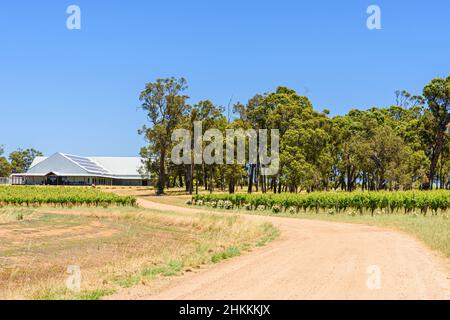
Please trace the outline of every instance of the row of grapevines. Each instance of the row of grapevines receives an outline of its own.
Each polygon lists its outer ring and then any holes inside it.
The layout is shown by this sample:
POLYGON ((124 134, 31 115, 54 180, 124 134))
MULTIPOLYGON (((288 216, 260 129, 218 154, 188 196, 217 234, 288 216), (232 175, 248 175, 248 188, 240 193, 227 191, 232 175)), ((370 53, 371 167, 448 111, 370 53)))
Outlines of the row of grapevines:
POLYGON ((110 193, 104 192, 98 189, 78 187, 57 187, 35 186, 0 186, 0 206, 13 205, 48 205, 75 206, 79 205, 98 206, 128 206, 136 204, 136 198, 129 196, 121 196, 110 193))
POLYGON ((401 191, 391 192, 387 191, 371 192, 354 192, 350 193, 342 192, 321 192, 294 194, 216 194, 198 195, 194 196, 194 200, 201 200, 204 202, 209 202, 221 200, 227 200, 232 202, 235 207, 250 206, 256 208, 260 206, 271 208, 276 205, 286 208, 292 208, 308 210, 330 209, 334 209, 338 212, 350 208, 362 211, 367 210, 373 213, 377 208, 388 212, 392 212, 402 210, 406 213, 417 210, 421 210, 424 214, 429 210, 436 212, 439 210, 447 210, 450 206, 450 191, 444 190, 435 190, 433 191, 401 191))

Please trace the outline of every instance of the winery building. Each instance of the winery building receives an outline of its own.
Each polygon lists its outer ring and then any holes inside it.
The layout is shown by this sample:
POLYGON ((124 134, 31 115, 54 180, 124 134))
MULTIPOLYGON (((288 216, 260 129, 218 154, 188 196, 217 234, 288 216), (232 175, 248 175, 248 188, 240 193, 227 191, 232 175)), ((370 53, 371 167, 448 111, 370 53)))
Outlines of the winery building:
POLYGON ((58 152, 49 157, 36 157, 26 173, 14 174, 11 177, 11 184, 42 185, 107 185, 130 186, 149 186, 150 176, 139 173, 142 166, 141 158, 137 157, 85 157, 67 154, 58 152))

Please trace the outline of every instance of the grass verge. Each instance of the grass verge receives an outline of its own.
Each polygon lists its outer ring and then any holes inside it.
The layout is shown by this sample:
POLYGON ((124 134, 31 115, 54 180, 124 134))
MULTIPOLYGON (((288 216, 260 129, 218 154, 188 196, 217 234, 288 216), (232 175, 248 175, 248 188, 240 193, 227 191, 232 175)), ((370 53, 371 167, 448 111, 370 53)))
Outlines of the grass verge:
POLYGON ((91 208, 80 207, 71 209, 63 208, 4 208, 0 209, 0 299, 64 299, 95 300, 124 288, 140 284, 151 285, 153 280, 159 277, 172 277, 189 271, 202 265, 214 263, 230 258, 273 239, 277 234, 277 230, 270 224, 251 222, 237 215, 186 214, 161 212, 131 207, 115 208, 91 208), (81 273, 81 290, 77 292, 68 290, 65 284, 68 277, 68 266, 79 266, 81 273))
POLYGON ((212 210, 225 213, 234 213, 257 215, 262 215, 284 217, 304 219, 312 219, 350 223, 357 223, 364 224, 386 228, 407 233, 412 236, 421 241, 431 249, 449 258, 450 258, 450 219, 448 214, 437 215, 405 214, 387 214, 379 212, 373 215, 355 213, 354 210, 343 211, 337 214, 330 214, 325 210, 306 210, 302 210, 298 213, 292 214, 285 212, 274 213, 273 211, 269 210, 258 211, 239 209, 228 210, 205 207, 198 207, 207 210, 212 210))

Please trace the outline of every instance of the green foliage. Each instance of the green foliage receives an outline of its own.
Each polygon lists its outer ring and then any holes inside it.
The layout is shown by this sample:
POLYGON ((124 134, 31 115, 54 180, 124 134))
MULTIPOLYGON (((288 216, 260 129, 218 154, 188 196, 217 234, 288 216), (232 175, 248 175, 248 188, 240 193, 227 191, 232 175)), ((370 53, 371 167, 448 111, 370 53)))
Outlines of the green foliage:
POLYGON ((11 165, 9 164, 8 160, 4 157, 0 157, 0 177, 8 177, 11 175, 12 171, 11 165))
POLYGON ((19 149, 10 153, 9 157, 11 166, 11 169, 13 173, 23 173, 27 171, 35 158, 35 157, 42 156, 44 155, 39 151, 32 148, 31 149, 27 149, 25 150, 19 149))
POLYGON ((144 172, 150 172, 157 173, 157 190, 158 194, 163 194, 166 182, 166 177, 165 170, 167 158, 169 157, 169 148, 172 144, 171 139, 171 134, 187 111, 186 99, 189 98, 181 93, 188 87, 185 78, 177 79, 173 78, 158 79, 153 83, 147 83, 144 90, 140 94, 141 107, 147 113, 147 117, 150 122, 151 126, 149 127, 145 125, 138 131, 150 144, 141 150, 141 156, 147 159, 144 168, 144 172))
MULTIPOLYGON (((350 193, 342 192, 319 192, 295 194, 265 194, 261 195, 251 194, 237 194, 229 195, 225 194, 209 195, 198 195, 194 196, 195 201, 230 201, 237 207, 246 208, 250 205, 257 210, 263 210, 266 208, 278 208, 294 208, 306 210, 333 209, 333 214, 348 209, 352 209, 358 212, 368 211, 372 214, 377 210, 388 213, 400 210, 405 213, 409 213, 419 209, 424 214, 430 211, 435 214, 440 210, 445 211, 450 208, 450 192, 442 190, 437 190, 433 191, 406 191, 390 192, 386 191, 372 192, 354 192, 350 193)), ((293 209, 289 209, 289 213, 294 213, 293 209)))
MULTIPOLYGON (((258 159, 255 163, 247 163, 176 165, 167 160, 147 161, 147 170, 152 171, 158 181, 167 176, 165 187, 186 187, 187 193, 198 193, 199 185, 212 192, 216 189, 234 194, 237 187, 246 188, 250 194, 255 189, 264 193, 271 190, 275 193, 285 192, 343 190, 349 191, 360 190, 406 190, 434 188, 450 189, 450 77, 433 79, 423 90, 423 97, 403 91, 395 91, 395 106, 373 107, 366 110, 351 109, 346 115, 330 116, 329 109, 322 112, 315 110, 310 100, 287 87, 278 87, 271 92, 255 95, 246 104, 238 102, 232 107, 240 117, 233 120, 225 116, 223 108, 216 106, 209 100, 202 100, 192 106, 185 104, 187 97, 179 94, 186 88, 184 80, 178 83, 176 79, 157 80, 154 84, 148 84, 141 96, 143 107, 154 124, 153 128, 140 131, 149 142, 149 146, 141 150, 142 157, 149 159, 164 159, 171 144, 168 140, 173 130, 183 128, 191 132, 191 145, 194 145, 193 125, 195 121, 203 121, 203 133, 210 128, 218 129, 224 136, 227 129, 278 129, 280 134, 280 170, 276 175, 266 177, 262 176, 262 166, 258 159), (178 101, 164 119, 160 117, 158 103, 167 99, 174 103, 178 101), (166 95, 167 88, 173 88, 171 96, 166 95)), ((211 145, 203 141, 203 149, 211 145)), ((248 153, 249 144, 247 140, 245 147, 248 153)), ((221 150, 213 150, 214 155, 221 150)))
POLYGON ((240 250, 236 247, 233 246, 228 248, 222 252, 215 254, 211 257, 211 261, 214 263, 220 262, 220 261, 240 255, 240 250))
POLYGON ((50 205, 73 206, 85 205, 92 206, 102 206, 104 207, 117 205, 126 206, 131 206, 136 204, 136 198, 129 196, 121 196, 110 193, 104 192, 98 189, 77 187, 55 187, 33 186, 0 186, 0 206, 19 206, 24 205, 29 206, 50 205))

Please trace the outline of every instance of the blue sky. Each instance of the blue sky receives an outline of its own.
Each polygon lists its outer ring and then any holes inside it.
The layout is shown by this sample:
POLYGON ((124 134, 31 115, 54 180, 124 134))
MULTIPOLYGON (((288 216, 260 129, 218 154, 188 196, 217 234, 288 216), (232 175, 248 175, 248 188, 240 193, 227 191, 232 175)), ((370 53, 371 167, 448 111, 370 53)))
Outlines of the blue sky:
POLYGON ((365 108, 373 106, 390 106, 394 101, 394 91, 402 88, 417 94, 433 77, 450 75, 450 0, 411 1, 402 0, 390 1, 282 1, 177 1, 84 1, 18 0, 0 3, 0 143, 9 152, 17 148, 35 147, 48 155, 58 151, 83 155, 135 156, 144 142, 136 130, 146 122, 145 114, 139 110, 138 96, 145 83, 160 77, 183 76, 188 80, 190 103, 209 98, 218 105, 227 105, 229 100, 245 102, 256 93, 268 92, 280 85, 288 86, 309 97, 317 110, 328 108, 334 114, 343 114, 352 108, 365 108), (76 3, 81 9, 81 30, 67 30, 66 25, 66 7, 76 3), (380 5, 382 15, 382 30, 367 30, 367 7, 372 4, 380 5))

